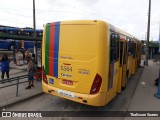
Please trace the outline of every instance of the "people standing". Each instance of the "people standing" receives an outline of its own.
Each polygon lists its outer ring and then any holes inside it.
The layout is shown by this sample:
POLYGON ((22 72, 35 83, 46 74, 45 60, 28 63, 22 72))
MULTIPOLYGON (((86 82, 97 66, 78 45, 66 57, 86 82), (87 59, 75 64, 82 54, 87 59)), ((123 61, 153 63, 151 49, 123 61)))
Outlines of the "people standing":
POLYGON ((37 70, 37 64, 34 52, 32 55, 33 68, 34 77, 36 80, 37 70))
POLYGON ((13 52, 13 60, 16 65, 16 57, 17 49, 15 45, 13 46, 11 47, 13 48, 11 48, 13 52))
POLYGON ((8 79, 9 77, 9 68, 10 68, 9 64, 10 62, 8 58, 7 54, 3 54, 1 62, 1 70, 2 74, 1 77, 3 81, 4 78, 5 72, 8 79))
POLYGON ((34 64, 37 64, 34 52, 32 55, 32 60, 34 64))
POLYGON ((25 53, 25 60, 26 58, 26 61, 29 56, 29 50, 26 50, 25 53))
POLYGON ((28 69, 27 67, 28 75, 28 87, 25 88, 27 89, 31 89, 31 87, 34 87, 34 81, 33 68, 33 62, 31 58, 29 57, 27 57, 28 69))
POLYGON ((21 52, 23 55, 23 62, 25 59, 25 49, 23 48, 22 47, 21 52))

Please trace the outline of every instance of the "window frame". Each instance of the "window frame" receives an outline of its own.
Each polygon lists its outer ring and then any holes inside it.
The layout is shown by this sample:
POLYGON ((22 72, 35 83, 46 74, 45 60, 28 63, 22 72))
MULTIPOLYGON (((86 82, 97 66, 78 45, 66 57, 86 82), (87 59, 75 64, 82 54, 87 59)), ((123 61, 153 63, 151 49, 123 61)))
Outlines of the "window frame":
POLYGON ((114 63, 118 61, 119 59, 119 44, 120 38, 118 33, 112 32, 110 34, 110 63, 114 63))

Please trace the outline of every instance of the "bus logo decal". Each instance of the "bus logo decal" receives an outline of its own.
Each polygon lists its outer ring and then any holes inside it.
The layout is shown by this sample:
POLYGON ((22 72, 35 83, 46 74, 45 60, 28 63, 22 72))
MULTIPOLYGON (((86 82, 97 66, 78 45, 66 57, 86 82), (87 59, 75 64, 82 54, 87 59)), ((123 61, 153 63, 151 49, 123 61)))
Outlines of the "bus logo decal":
POLYGON ((68 74, 61 73, 61 76, 68 77, 72 77, 72 75, 68 74))

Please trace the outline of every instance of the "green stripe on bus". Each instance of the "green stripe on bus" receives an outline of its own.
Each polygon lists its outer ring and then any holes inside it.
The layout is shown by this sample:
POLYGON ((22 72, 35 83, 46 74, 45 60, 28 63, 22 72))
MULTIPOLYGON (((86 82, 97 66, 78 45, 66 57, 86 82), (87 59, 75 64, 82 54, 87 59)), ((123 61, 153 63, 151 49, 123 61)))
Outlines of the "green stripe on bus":
POLYGON ((49 51, 50 37, 50 24, 47 24, 46 27, 46 41, 45 52, 46 50, 45 59, 45 70, 47 76, 49 73, 49 51))

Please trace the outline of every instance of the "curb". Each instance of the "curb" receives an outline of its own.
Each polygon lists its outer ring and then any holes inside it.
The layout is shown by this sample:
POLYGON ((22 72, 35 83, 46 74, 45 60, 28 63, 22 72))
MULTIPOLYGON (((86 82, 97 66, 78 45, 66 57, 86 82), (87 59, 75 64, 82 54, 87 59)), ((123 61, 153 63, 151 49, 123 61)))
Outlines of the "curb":
POLYGON ((42 95, 45 93, 43 92, 39 92, 41 93, 38 93, 34 95, 29 96, 18 99, 12 102, 6 104, 0 105, 0 111, 4 111, 2 110, 8 107, 12 106, 16 104, 19 104, 20 103, 31 99, 42 95))

